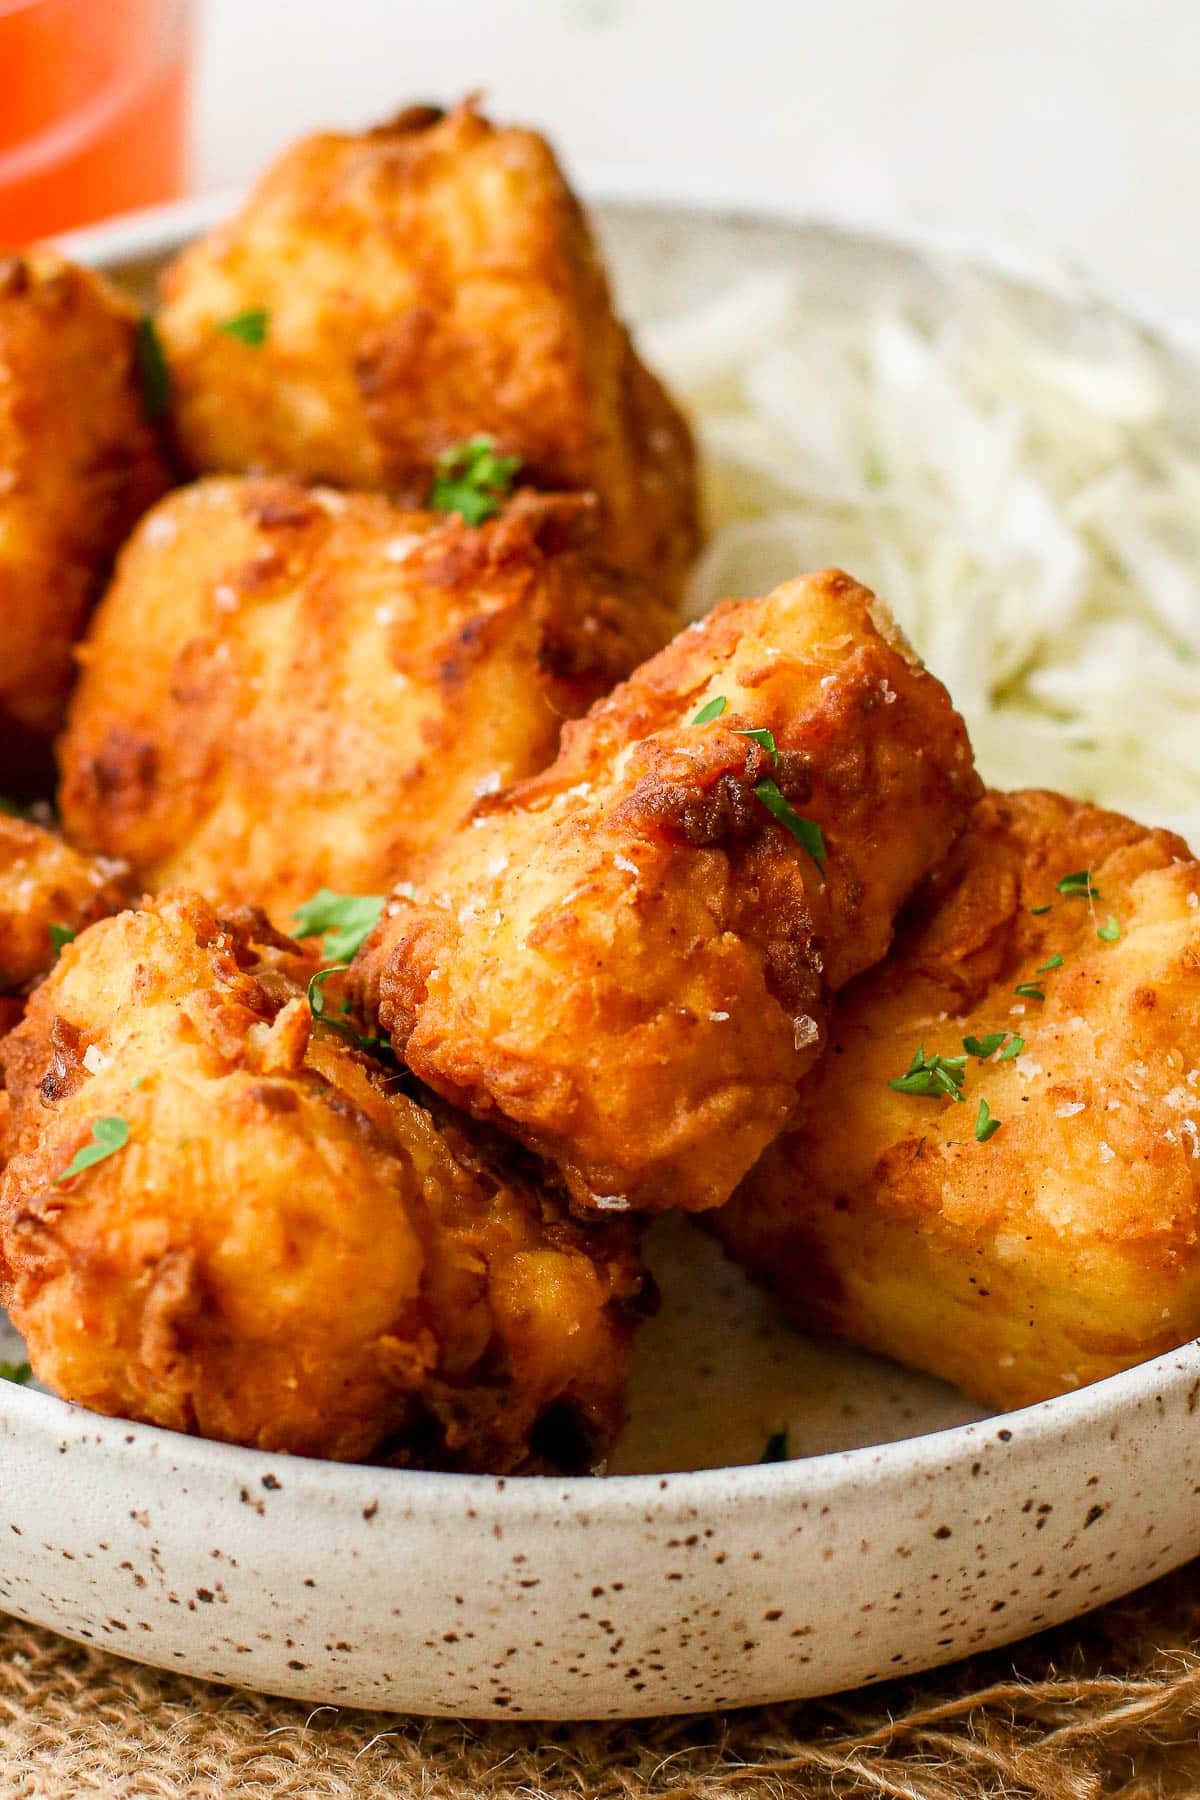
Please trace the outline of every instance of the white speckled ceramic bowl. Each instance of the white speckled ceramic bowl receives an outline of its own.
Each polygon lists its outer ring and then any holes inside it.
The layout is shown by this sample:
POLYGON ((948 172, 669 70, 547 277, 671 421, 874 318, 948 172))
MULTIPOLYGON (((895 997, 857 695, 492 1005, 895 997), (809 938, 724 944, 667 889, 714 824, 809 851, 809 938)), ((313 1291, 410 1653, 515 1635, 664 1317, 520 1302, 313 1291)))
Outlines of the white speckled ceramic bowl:
MULTIPOLYGON (((1195 1344, 1094 1387, 1003 1418, 983 1419, 950 1390, 864 1356, 807 1340, 785 1327, 696 1230, 667 1219, 652 1232, 652 1257, 667 1303, 642 1336, 630 1426, 608 1478, 499 1480, 348 1467, 255 1454, 93 1416, 40 1393, 0 1383, 0 1602, 21 1616, 151 1663, 314 1700, 465 1716, 606 1717, 694 1710, 824 1693, 933 1665, 1070 1617, 1132 1588, 1200 1552, 1200 1351, 1195 1344), (787 1423, 795 1461, 754 1467, 767 1434, 787 1423)), ((868 280, 923 289, 937 282, 924 252, 819 226, 739 219, 687 208, 629 204, 601 209, 601 220, 632 316, 695 293, 709 271, 786 264, 833 291, 868 280)), ((72 249, 134 282, 221 208, 206 202, 82 234, 72 249)), ((1181 363, 1178 393, 1194 403, 1194 374, 1181 363)), ((1030 304, 1071 309, 1081 302, 1032 294, 1030 304)))

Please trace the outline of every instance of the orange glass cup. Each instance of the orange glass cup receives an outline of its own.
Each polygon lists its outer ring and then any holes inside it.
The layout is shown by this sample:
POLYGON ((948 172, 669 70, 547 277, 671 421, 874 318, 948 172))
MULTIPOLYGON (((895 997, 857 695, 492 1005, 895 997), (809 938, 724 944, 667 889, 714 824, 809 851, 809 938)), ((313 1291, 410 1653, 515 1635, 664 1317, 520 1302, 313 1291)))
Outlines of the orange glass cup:
POLYGON ((113 214, 177 197, 184 187, 186 167, 186 120, 191 42, 192 0, 0 0, 0 246, 11 247, 113 214))

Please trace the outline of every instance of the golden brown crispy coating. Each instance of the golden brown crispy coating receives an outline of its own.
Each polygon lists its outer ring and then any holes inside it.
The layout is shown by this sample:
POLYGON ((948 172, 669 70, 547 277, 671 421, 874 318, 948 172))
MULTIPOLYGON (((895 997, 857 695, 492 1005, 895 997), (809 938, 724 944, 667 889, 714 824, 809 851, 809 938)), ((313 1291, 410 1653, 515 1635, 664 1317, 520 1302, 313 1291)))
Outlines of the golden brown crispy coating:
POLYGON ((224 478, 175 491, 148 517, 122 554, 117 575, 80 653, 84 671, 59 748, 62 814, 76 843, 126 858, 149 888, 190 884, 222 904, 259 903, 285 929, 293 909, 320 887, 380 894, 459 821, 478 793, 541 769, 555 754, 562 717, 577 714, 666 638, 667 613, 592 556, 595 507, 581 496, 518 496, 501 516, 476 529, 453 517, 400 511, 378 496, 305 489, 287 481, 224 478))
POLYGON ((0 783, 26 785, 48 766, 48 741, 58 728, 73 676, 72 651, 121 541, 137 518, 167 485, 167 475, 144 413, 135 355, 136 310, 101 278, 43 251, 0 257, 0 744, 0 783))
POLYGON ((1179 838, 1049 793, 989 794, 938 877, 917 897, 889 960, 849 988, 834 1014, 832 1049, 804 1087, 794 1127, 766 1155, 713 1225, 731 1253, 814 1324, 946 1378, 989 1406, 1019 1406, 1100 1378, 1200 1334, 1200 869, 1179 838), (892 1090, 922 1044, 929 1055, 963 1056, 963 1039, 1004 1031, 1024 1038, 1024 1049, 1004 1060, 968 1058, 962 1103, 892 1090), (1058 893, 1059 879, 1089 869, 1096 895, 1058 893), (1001 1128, 984 1142, 975 1138, 981 1096, 1001 1128), (1016 994, 1019 983, 1037 986, 1046 1000, 1016 994))
POLYGON ((886 952, 895 912, 918 879, 943 855, 978 791, 964 729, 942 686, 922 669, 871 594, 835 571, 786 584, 765 600, 722 604, 565 733, 559 759, 543 774, 488 803, 424 867, 421 904, 397 896, 361 955, 356 978, 402 1056, 433 1087, 557 1161, 577 1203, 613 1209, 719 1205, 794 1109, 799 1084, 822 1047, 830 993, 886 952), (759 783, 772 781, 797 813, 819 824, 829 853, 823 869, 758 796, 759 783), (721 696, 727 707, 717 720, 694 724, 696 711, 721 696), (779 760, 746 732, 773 732, 779 760))
POLYGON ((694 451, 688 428, 667 394, 637 358, 627 332, 614 316, 606 276, 583 214, 544 139, 529 130, 495 128, 467 102, 446 117, 433 108, 411 108, 381 129, 358 135, 321 134, 299 142, 267 173, 239 217, 184 251, 164 276, 160 329, 171 367, 175 425, 183 452, 195 470, 273 469, 350 487, 383 487, 411 507, 426 504, 435 458, 446 448, 483 432, 525 461, 524 477, 539 488, 593 490, 603 503, 609 555, 666 595, 676 594, 697 541, 694 451), (264 341, 250 346, 218 328, 227 320, 255 310, 267 313, 264 341))
POLYGON ((628 1236, 613 1230, 585 1232, 559 1206, 459 1128, 442 1129, 390 1076, 331 1032, 315 1031, 301 985, 310 967, 256 915, 222 923, 200 899, 180 890, 84 932, 33 997, 25 1021, 0 1047, 13 1114, 14 1155, 0 1184, 6 1298, 40 1380, 92 1409, 264 1448, 350 1460, 383 1449, 408 1459, 503 1471, 537 1456, 598 1453, 620 1423, 629 1331, 623 1312, 640 1279, 628 1236), (63 1173, 103 1119, 125 1121, 128 1143, 64 1182, 63 1173))
POLYGON ((56 950, 51 928, 72 933, 129 903, 122 865, 105 860, 94 860, 75 851, 53 832, 21 819, 0 814, 0 994, 16 994, 46 972, 55 960, 56 950))

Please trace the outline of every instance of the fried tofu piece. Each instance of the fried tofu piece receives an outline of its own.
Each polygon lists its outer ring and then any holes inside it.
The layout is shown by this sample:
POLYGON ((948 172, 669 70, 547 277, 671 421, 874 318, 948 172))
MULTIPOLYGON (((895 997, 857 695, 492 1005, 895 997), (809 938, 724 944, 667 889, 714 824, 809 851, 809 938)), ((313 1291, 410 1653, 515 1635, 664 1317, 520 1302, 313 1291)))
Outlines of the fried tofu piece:
POLYGON ((104 859, 94 860, 77 852, 52 832, 24 819, 0 814, 0 995, 16 995, 47 972, 56 958, 59 941, 127 904, 129 896, 123 865, 104 859))
POLYGON ((139 515, 169 482, 154 431, 145 416, 136 358, 137 310, 103 279, 41 250, 0 258, 0 786, 28 789, 49 770, 49 743, 61 721, 74 673, 71 650, 110 571, 113 555, 139 515))
POLYGON ((299 142, 266 174, 239 216, 184 251, 163 276, 159 330, 171 366, 174 429, 194 471, 273 470, 352 487, 385 489, 405 505, 425 506, 439 453, 483 433, 523 461, 523 478, 539 488, 594 491, 603 507, 608 555, 666 596, 675 596, 697 543, 694 450, 688 426, 663 388, 641 362, 613 310, 606 275, 585 218, 544 139, 529 130, 494 127, 468 101, 446 116, 430 107, 411 107, 388 125, 361 135, 321 134, 299 142), (221 328, 249 317, 241 336, 221 328))
POLYGON ((888 961, 848 988, 835 1013, 831 1051, 805 1084, 793 1128, 770 1149, 713 1226, 731 1254, 811 1324, 949 1380, 989 1407, 1015 1408, 1099 1379, 1200 1334, 1200 869, 1179 837, 1049 793, 988 794, 947 863, 915 901, 888 961), (932 1076, 933 1095, 896 1090, 916 1054, 965 1059, 960 1103, 932 1076))
POLYGON ((306 489, 288 481, 215 478, 174 492, 147 518, 128 546, 80 655, 83 673, 59 747, 62 817, 75 843, 127 859, 149 890, 189 884, 221 904, 259 903, 284 930, 294 909, 320 887, 382 894, 464 816, 477 794, 542 769, 555 755, 562 717, 578 714, 667 637, 667 613, 594 557, 595 506, 583 497, 518 496, 499 517, 475 529, 456 517, 400 511, 379 496, 306 489))
POLYGON ((718 1206, 789 1117, 824 1039, 831 993, 887 951, 895 911, 928 868, 943 856, 979 791, 963 726, 941 685, 924 670, 875 598, 834 570, 786 584, 764 600, 723 603, 565 733, 559 759, 543 774, 488 802, 424 866, 419 902, 396 895, 355 969, 362 995, 412 1069, 450 1100, 498 1123, 558 1166, 577 1205, 619 1210, 718 1206))
POLYGON ((639 1262, 620 1221, 589 1233, 468 1127, 443 1124, 335 1031, 315 1028, 302 984, 312 966, 252 912, 224 922, 200 898, 179 890, 85 931, 34 995, 24 1023, 1 1045, 16 1149, 0 1184, 0 1238, 5 1298, 38 1376, 61 1395, 102 1412, 277 1451, 353 1460, 385 1449, 395 1459, 504 1472, 538 1459, 594 1461, 622 1421, 630 1301, 639 1289, 639 1262), (82 1167, 98 1144, 109 1153, 82 1167))

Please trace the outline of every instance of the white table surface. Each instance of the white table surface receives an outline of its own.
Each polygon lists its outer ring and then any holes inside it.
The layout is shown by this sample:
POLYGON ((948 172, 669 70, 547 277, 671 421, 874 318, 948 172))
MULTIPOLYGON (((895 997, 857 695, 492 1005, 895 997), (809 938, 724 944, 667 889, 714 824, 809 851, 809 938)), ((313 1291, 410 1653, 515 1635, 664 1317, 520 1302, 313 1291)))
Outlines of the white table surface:
POLYGON ((1200 174, 1200 5, 1194 0, 388 0, 386 0, 198 0, 201 27, 194 184, 202 189, 243 182, 288 138, 323 123, 353 125, 381 117, 412 98, 451 98, 474 87, 485 89, 496 116, 535 123, 548 132, 585 184, 600 167, 679 187, 872 222, 918 223, 978 244, 1014 247, 1039 264, 1080 266, 1110 289, 1200 323, 1200 261, 1193 242, 1200 174))

